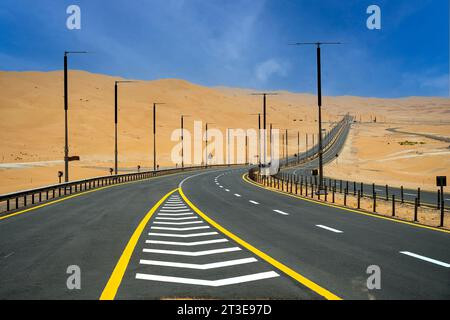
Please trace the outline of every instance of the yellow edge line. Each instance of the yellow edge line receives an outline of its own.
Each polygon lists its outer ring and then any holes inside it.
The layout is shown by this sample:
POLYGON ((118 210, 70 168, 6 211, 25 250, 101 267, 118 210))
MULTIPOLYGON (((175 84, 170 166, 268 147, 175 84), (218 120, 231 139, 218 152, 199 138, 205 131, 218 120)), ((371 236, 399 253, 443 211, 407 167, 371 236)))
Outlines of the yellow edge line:
POLYGON ((140 237, 144 229, 148 223, 154 213, 167 198, 172 194, 178 190, 176 188, 168 193, 155 204, 152 208, 146 215, 140 223, 134 232, 123 252, 112 273, 100 297, 100 300, 114 300, 114 299, 130 260, 133 252, 140 237))
POLYGON ((177 173, 165 175, 160 176, 152 177, 146 179, 126 182, 121 183, 102 187, 95 189, 72 195, 56 200, 55 200, 39 205, 20 211, 7 215, 0 217, 0 221, 5 219, 38 209, 44 207, 58 203, 67 200, 80 196, 99 191, 110 188, 115 187, 136 183, 157 179, 169 176, 173 176, 182 174, 187 172, 181 172, 177 173))
POLYGON ((247 249, 267 262, 297 281, 318 294, 329 300, 342 300, 342 299, 329 291, 303 276, 298 273, 292 269, 283 264, 261 251, 251 245, 223 227, 216 222, 210 218, 198 208, 187 198, 183 192, 182 188, 177 189, 186 203, 199 215, 206 221, 217 229, 224 234, 235 241, 239 244, 247 249))
POLYGON ((386 220, 393 222, 400 223, 416 227, 450 234, 450 230, 441 229, 433 227, 405 221, 388 217, 357 210, 326 203, 321 202, 303 197, 296 195, 286 193, 279 191, 275 189, 265 187, 258 184, 252 181, 248 177, 248 173, 245 173, 242 177, 243 180, 248 183, 256 186, 262 189, 274 192, 301 200, 321 205, 355 213, 363 215, 381 219, 386 220))

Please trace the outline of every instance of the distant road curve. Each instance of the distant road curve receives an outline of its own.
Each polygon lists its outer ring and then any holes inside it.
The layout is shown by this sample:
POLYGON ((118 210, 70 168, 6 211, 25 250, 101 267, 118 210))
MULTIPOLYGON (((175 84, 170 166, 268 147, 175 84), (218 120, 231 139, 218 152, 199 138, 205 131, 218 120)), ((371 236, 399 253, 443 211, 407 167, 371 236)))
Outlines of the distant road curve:
POLYGON ((407 134, 413 135, 420 136, 431 139, 441 141, 450 143, 450 138, 429 134, 422 133, 418 133, 403 131, 397 129, 399 128, 390 128, 385 130, 396 133, 407 134))

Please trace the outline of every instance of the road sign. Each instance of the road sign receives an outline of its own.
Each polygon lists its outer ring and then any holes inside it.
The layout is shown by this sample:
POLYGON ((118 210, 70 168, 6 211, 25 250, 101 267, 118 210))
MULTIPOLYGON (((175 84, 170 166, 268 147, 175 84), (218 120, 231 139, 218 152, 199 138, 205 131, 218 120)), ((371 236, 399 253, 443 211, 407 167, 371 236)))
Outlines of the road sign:
POLYGON ((69 162, 74 161, 80 161, 80 157, 78 156, 70 156, 72 157, 68 157, 68 160, 69 162))
POLYGON ((446 187, 447 185, 447 177, 445 176, 437 176, 436 179, 436 183, 438 187, 446 187))

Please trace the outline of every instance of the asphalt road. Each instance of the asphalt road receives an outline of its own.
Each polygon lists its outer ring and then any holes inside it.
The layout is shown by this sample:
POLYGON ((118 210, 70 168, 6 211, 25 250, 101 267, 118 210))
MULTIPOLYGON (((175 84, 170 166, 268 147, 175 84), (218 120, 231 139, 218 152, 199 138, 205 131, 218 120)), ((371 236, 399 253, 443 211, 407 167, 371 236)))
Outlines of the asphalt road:
POLYGON ((84 195, 9 218, 0 220, 0 299, 98 299, 104 290, 136 228, 152 207, 169 192, 177 188, 182 180, 182 191, 190 202, 206 215, 201 217, 177 190, 159 206, 139 236, 123 275, 118 284, 116 299, 209 298, 232 298, 324 299, 323 290, 345 299, 450 299, 450 234, 389 221, 301 200, 262 189, 243 180, 241 176, 246 170, 222 170, 182 174, 114 187, 84 195), (283 270, 259 256, 256 251, 250 250, 207 220, 206 216, 236 236, 318 286, 321 290, 315 290, 287 275, 283 270), (81 269, 81 290, 69 290, 66 286, 68 265, 78 265, 81 269), (381 267, 381 290, 368 290, 366 269, 373 264, 381 267), (399 253, 407 250, 411 255, 399 253))

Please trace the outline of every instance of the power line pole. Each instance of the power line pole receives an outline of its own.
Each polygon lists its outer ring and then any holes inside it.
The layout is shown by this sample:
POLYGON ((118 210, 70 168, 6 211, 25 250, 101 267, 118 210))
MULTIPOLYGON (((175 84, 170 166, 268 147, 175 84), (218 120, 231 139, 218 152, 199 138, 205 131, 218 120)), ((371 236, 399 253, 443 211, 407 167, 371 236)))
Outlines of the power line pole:
POLYGON ((321 75, 321 45, 339 45, 343 43, 337 42, 320 42, 310 43, 304 42, 302 43, 296 43, 293 45, 312 45, 316 46, 317 60, 317 77, 318 99, 318 111, 319 119, 318 117, 319 129, 319 142, 318 148, 319 148, 318 152, 319 158, 319 182, 318 191, 319 193, 324 190, 323 185, 323 157, 322 134, 322 117, 321 113, 322 101, 321 75))

